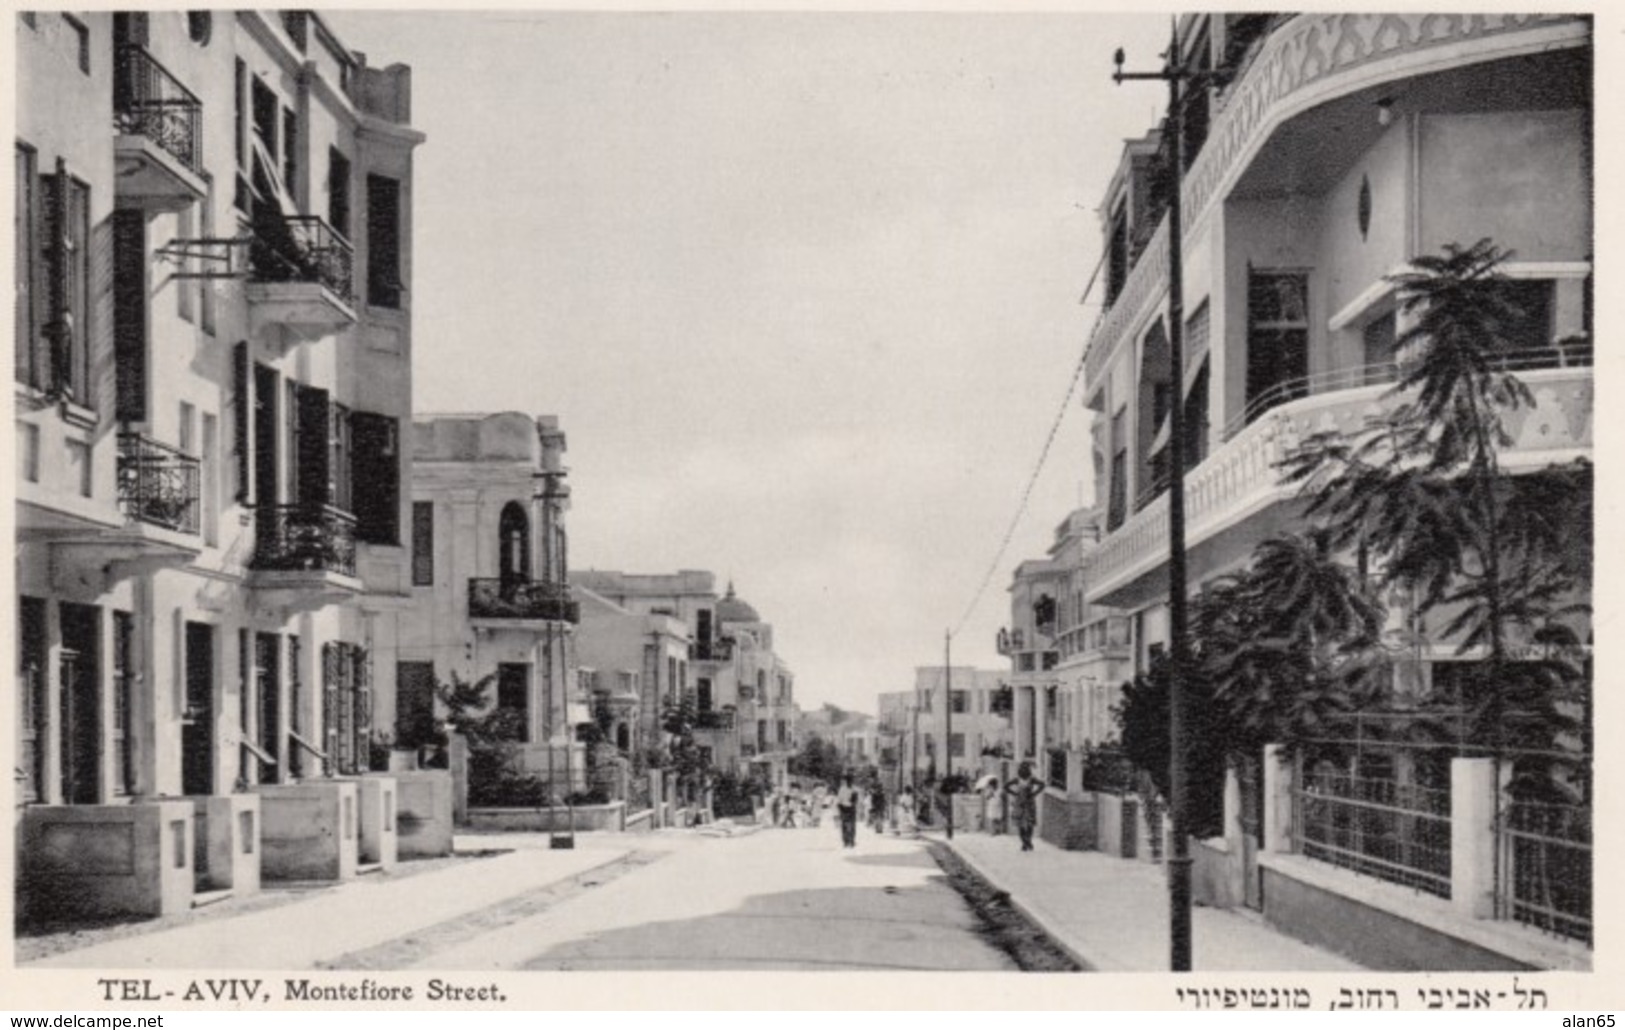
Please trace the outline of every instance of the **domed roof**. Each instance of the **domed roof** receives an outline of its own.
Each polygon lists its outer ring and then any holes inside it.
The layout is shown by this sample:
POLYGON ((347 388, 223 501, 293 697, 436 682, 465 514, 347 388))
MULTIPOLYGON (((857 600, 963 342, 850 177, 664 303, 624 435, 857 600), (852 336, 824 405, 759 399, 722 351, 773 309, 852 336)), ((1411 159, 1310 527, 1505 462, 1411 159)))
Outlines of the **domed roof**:
POLYGON ((716 615, 719 622, 760 622, 760 617, 753 607, 736 596, 733 583, 730 579, 726 595, 716 606, 716 615))

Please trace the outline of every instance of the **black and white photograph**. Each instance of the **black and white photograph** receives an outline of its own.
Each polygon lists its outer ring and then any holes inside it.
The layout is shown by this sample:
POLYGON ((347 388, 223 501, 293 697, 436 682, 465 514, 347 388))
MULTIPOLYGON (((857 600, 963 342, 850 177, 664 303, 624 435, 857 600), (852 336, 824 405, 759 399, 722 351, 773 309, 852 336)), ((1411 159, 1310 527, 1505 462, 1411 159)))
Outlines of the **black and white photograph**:
POLYGON ((1595 899, 1593 625, 1607 626, 1594 571, 1594 349, 1599 11, 1245 11, 952 7, 928 9, 15 9, 10 17, 14 306, 12 648, 16 686, 3 710, 11 789, 9 991, 24 1005, 130 1011, 403 1006, 476 1010, 573 1007, 727 1007, 745 972, 762 1008, 1154 1008, 1180 1010, 1581 1011, 1607 995, 1607 906, 1595 899))

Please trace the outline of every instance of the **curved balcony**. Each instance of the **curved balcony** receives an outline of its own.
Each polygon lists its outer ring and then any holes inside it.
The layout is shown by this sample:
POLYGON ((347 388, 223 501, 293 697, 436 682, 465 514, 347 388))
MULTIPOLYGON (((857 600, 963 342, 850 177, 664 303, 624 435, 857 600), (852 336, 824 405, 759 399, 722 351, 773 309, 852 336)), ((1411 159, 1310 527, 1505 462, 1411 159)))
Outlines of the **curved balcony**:
MULTIPOLYGON (((1245 556, 1257 540, 1282 527, 1263 513, 1296 495, 1297 486, 1282 484, 1278 465, 1305 437, 1330 430, 1352 433, 1394 404, 1391 366, 1366 366, 1284 384, 1275 406, 1246 417, 1210 456, 1185 474, 1186 542, 1191 568, 1196 573, 1245 556), (1375 378, 1377 385, 1350 385, 1375 378)), ((1535 397, 1535 406, 1504 413, 1504 423, 1513 442, 1501 455, 1502 468, 1510 472, 1571 460, 1591 453, 1594 380, 1587 355, 1575 357, 1585 364, 1551 368, 1566 353, 1547 350, 1510 355, 1508 366, 1524 369, 1519 376, 1535 397), (1536 356, 1544 356, 1544 364, 1535 368, 1536 356)), ((1164 491, 1104 540, 1087 561, 1088 602, 1129 608, 1166 594, 1165 566, 1168 548, 1168 495, 1164 491)))
MULTIPOLYGON (((1583 45, 1592 37, 1588 18, 1578 14, 1308 14, 1300 14, 1276 25, 1228 87, 1215 97, 1215 112, 1206 141, 1181 182, 1185 236, 1188 242, 1205 230, 1205 220, 1219 199, 1227 195, 1281 125, 1319 104, 1387 81, 1423 75, 1515 56, 1583 45)), ((1100 383, 1111 355, 1165 292, 1167 280, 1167 223, 1163 218, 1112 304, 1099 315, 1086 349, 1086 382, 1100 383)))

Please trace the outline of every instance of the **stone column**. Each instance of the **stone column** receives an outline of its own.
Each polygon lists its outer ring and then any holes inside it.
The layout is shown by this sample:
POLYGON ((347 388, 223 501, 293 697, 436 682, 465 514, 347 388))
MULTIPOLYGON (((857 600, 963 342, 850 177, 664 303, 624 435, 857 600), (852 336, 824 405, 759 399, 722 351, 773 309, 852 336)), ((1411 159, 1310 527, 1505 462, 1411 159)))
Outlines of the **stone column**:
POLYGON ((1293 767, 1282 745, 1272 744, 1264 748, 1264 802, 1263 851, 1270 853, 1289 853, 1294 850, 1292 837, 1293 767))
POLYGON ((1490 918, 1494 912, 1495 824, 1499 787, 1495 760, 1490 758, 1453 758, 1451 766, 1451 903, 1456 912, 1467 918, 1490 918))

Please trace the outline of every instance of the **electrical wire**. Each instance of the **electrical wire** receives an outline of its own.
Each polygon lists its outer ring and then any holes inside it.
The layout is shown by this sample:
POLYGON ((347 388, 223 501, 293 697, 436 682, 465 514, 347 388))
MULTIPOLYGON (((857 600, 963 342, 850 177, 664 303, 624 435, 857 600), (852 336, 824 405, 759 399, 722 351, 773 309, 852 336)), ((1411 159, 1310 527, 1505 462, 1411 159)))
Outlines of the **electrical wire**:
MULTIPOLYGON (((971 617, 998 569, 1027 509, 1032 492, 1043 469, 1055 439, 1069 409, 1086 366, 1087 346, 1080 354, 1067 390, 1050 428, 1034 467, 1028 478, 1016 510, 991 563, 959 621, 949 634, 950 638, 958 636, 971 617)), ((1084 302, 1092 291, 1108 254, 1103 252, 1090 277, 1079 303, 1084 302)))

